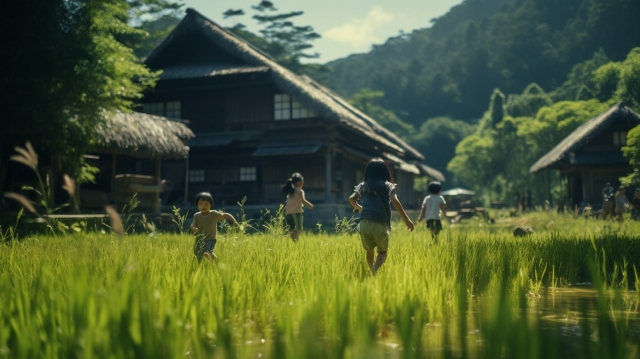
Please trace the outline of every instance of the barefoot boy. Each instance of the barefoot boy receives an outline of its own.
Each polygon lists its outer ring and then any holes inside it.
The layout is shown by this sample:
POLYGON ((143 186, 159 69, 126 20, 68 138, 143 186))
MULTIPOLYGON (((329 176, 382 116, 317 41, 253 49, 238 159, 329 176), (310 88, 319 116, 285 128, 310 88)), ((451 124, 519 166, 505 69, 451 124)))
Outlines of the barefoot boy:
POLYGON ((216 257, 213 251, 216 243, 217 227, 217 221, 229 220, 235 225, 239 225, 231 214, 213 210, 211 210, 213 203, 213 199, 210 193, 206 192, 201 192, 196 196, 195 201, 200 212, 195 213, 191 229, 196 236, 194 247, 194 254, 197 258, 199 262, 203 257, 212 262, 216 257))

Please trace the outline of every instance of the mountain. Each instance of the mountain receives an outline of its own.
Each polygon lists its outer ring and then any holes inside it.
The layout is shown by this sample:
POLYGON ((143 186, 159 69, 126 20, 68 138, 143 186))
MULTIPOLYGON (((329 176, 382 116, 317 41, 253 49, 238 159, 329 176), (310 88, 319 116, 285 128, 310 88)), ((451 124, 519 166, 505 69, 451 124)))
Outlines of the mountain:
POLYGON ((494 88, 499 88, 505 93, 520 93, 533 81, 549 92, 562 84, 574 65, 591 58, 600 48, 611 60, 620 61, 632 47, 640 46, 640 23, 636 18, 640 11, 640 1, 626 0, 466 0, 443 16, 432 20, 433 26, 390 38, 382 45, 374 46, 370 52, 351 56, 327 63, 331 70, 327 85, 343 96, 349 97, 364 88, 385 92, 384 106, 395 113, 405 122, 418 126, 431 117, 446 116, 474 123, 487 108, 488 100, 494 88))

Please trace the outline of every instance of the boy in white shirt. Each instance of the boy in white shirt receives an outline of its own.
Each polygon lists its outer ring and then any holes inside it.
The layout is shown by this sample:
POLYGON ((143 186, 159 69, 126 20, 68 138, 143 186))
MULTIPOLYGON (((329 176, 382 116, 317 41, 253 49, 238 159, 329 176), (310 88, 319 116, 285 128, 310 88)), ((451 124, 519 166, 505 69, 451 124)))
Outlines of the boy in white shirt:
POLYGON ((436 181, 429 183, 428 188, 429 195, 424 198, 420 214, 417 221, 421 221, 424 217, 426 220, 426 226, 431 231, 433 239, 435 240, 442 229, 442 224, 440 218, 440 212, 446 213, 446 202, 440 194, 441 190, 441 183, 436 181))

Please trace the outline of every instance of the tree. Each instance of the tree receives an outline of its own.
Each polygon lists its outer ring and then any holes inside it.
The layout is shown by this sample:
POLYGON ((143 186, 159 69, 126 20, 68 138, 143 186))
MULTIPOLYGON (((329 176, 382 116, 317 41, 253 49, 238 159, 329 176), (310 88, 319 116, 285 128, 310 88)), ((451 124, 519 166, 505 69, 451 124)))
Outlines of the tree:
POLYGON ((29 140, 39 148, 61 159, 65 171, 72 175, 79 174, 83 154, 92 141, 94 127, 105 118, 105 113, 117 110, 130 110, 134 100, 142 96, 142 91, 153 85, 157 75, 152 73, 138 61, 132 50, 117 40, 117 36, 138 35, 143 32, 129 25, 131 4, 123 0, 25 0, 9 2, 0 16, 3 32, 13 34, 11 41, 5 42, 4 55, 0 59, 0 103, 3 109, 3 129, 0 133, 0 141, 6 144, 22 144, 29 140))
POLYGON ((640 126, 637 126, 628 132, 627 139, 627 145, 622 148, 623 153, 625 157, 629 159, 629 162, 633 169, 633 172, 628 175, 624 177, 620 178, 621 183, 627 186, 636 185, 640 185, 640 126))
POLYGON ((522 116, 534 117, 541 108, 552 105, 552 99, 540 86, 535 83, 530 83, 525 89, 521 95, 515 95, 513 94, 509 95, 506 105, 506 110, 512 117, 524 117, 522 116))
POLYGON ((349 101, 351 104, 369 116, 376 120, 379 124, 393 132, 407 142, 411 142, 411 136, 414 134, 415 130, 413 126, 402 121, 392 112, 387 110, 381 105, 384 98, 384 93, 377 91, 373 91, 369 89, 363 89, 352 97, 349 101))
MULTIPOLYGON (((306 69, 313 72, 320 73, 324 72, 324 67, 320 65, 305 65, 301 63, 301 59, 319 58, 319 53, 310 54, 306 52, 314 46, 310 43, 321 37, 311 26, 297 26, 293 23, 292 19, 303 14, 302 10, 285 13, 276 13, 278 10, 272 1, 263 0, 251 8, 257 12, 253 17, 263 28, 259 31, 262 37, 249 32, 243 24, 238 23, 229 29, 269 54, 280 64, 297 73, 304 73, 306 69)), ((223 13, 224 18, 242 16, 246 13, 241 9, 230 9, 223 13)))

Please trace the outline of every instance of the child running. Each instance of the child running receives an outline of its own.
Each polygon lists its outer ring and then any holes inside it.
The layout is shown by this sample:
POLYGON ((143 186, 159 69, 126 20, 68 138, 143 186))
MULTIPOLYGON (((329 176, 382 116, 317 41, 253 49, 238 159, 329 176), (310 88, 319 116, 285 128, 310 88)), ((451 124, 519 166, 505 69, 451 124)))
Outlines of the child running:
POLYGON ((313 204, 306 200, 304 191, 302 189, 304 184, 304 180, 301 174, 296 172, 287 181, 283 186, 283 193, 287 196, 285 207, 286 220, 291 230, 290 235, 291 239, 295 242, 298 242, 299 235, 303 228, 303 208, 302 210, 303 203, 309 210, 313 210, 313 204))
POLYGON ((213 210, 211 208, 214 202, 210 193, 206 192, 201 192, 196 196, 195 201, 200 212, 195 213, 191 228, 196 237, 194 248, 194 254, 200 262, 204 256, 210 262, 217 258, 213 251, 216 244, 217 226, 217 221, 229 220, 235 225, 239 225, 231 214, 213 210))
POLYGON ((424 198, 420 214, 417 220, 418 222, 425 218, 426 220, 426 227, 432 232, 432 238, 436 241, 439 233, 442 229, 442 224, 440 218, 440 212, 446 213, 446 202, 440 194, 441 192, 441 183, 436 181, 429 183, 428 188, 429 194, 424 198))
POLYGON ((363 182, 356 186, 355 191, 349 198, 349 202, 356 210, 361 211, 360 235, 363 246, 366 251, 366 261, 371 272, 375 275, 386 260, 388 248, 389 234, 391 227, 391 218, 390 201, 402 217, 408 229, 413 232, 414 225, 405 212, 402 205, 396 195, 396 186, 386 163, 380 158, 374 158, 369 161, 365 169, 363 182), (378 254, 374 264, 374 251, 377 247, 378 254), (357 200, 361 200, 362 205, 358 204, 357 200))

